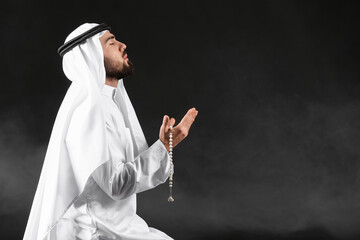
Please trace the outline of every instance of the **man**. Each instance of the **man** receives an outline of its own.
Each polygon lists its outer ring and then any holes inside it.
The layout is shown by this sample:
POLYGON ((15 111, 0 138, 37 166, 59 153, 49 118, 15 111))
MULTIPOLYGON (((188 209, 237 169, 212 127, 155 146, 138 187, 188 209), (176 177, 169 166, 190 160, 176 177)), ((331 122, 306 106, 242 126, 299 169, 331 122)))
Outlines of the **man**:
MULTIPOLYGON (((76 239, 147 239, 151 240, 172 239, 164 233, 148 226, 136 213, 136 193, 153 188, 167 180, 171 166, 169 153, 169 127, 175 124, 175 119, 164 116, 158 139, 152 146, 148 147, 134 110, 124 87, 122 78, 133 74, 133 66, 126 52, 126 45, 118 41, 105 24, 83 24, 71 33, 59 49, 59 53, 63 58, 64 73, 72 82, 60 108, 54 125, 39 182, 25 233, 24 239, 57 239, 61 240, 76 239)), ((185 138, 198 112, 192 107, 173 131, 173 148, 185 138)))

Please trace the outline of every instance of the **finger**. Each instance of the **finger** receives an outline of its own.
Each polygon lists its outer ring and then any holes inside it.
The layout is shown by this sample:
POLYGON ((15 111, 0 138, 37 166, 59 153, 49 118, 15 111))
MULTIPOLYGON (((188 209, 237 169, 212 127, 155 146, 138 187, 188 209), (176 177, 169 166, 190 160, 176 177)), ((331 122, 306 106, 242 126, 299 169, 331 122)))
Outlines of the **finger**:
POLYGON ((192 117, 194 110, 195 109, 189 109, 188 111, 183 118, 182 117, 181 123, 187 125, 192 122, 191 119, 192 121, 192 117))
POLYGON ((196 117, 198 112, 195 108, 192 108, 188 110, 188 111, 181 121, 180 124, 182 124, 187 128, 189 129, 194 121, 196 117))
POLYGON ((189 124, 190 122, 189 129, 190 127, 193 123, 194 122, 196 117, 198 113, 198 111, 194 108, 192 108, 188 116, 187 116, 189 124))
POLYGON ((194 122, 198 114, 198 109, 197 111, 194 107, 195 112, 194 110, 193 116, 193 120, 194 122))
POLYGON ((164 115, 163 120, 163 126, 166 128, 168 128, 169 122, 169 117, 166 115, 164 115))
POLYGON ((172 118, 170 120, 170 124, 168 125, 174 126, 176 121, 174 120, 176 119, 172 118))

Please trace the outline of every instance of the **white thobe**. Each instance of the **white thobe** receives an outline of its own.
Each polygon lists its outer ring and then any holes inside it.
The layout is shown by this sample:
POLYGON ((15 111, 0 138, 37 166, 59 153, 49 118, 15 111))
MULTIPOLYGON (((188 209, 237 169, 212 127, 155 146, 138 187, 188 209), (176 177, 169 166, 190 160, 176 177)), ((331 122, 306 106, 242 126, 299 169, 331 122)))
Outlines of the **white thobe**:
POLYGON ((136 214, 136 193, 153 188, 166 181, 169 173, 170 165, 170 158, 165 147, 160 140, 156 141, 152 146, 138 155, 134 157, 133 140, 133 136, 127 125, 126 121, 119 110, 122 104, 115 101, 116 89, 106 84, 102 90, 102 94, 105 102, 106 135, 110 160, 105 163, 96 169, 90 177, 83 192, 78 198, 59 222, 51 235, 50 239, 57 239, 66 240, 71 239, 88 240, 99 239, 103 240, 107 239, 136 240, 164 240, 173 239, 164 233, 156 229, 148 227, 145 221, 136 214))

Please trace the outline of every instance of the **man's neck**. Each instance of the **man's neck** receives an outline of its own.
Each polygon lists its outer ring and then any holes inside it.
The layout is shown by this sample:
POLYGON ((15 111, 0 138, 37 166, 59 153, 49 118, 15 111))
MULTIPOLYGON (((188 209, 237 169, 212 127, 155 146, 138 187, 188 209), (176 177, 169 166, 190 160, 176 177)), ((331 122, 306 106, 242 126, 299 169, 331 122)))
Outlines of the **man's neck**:
POLYGON ((111 78, 106 78, 105 84, 111 86, 115 88, 117 88, 118 80, 119 79, 111 78))

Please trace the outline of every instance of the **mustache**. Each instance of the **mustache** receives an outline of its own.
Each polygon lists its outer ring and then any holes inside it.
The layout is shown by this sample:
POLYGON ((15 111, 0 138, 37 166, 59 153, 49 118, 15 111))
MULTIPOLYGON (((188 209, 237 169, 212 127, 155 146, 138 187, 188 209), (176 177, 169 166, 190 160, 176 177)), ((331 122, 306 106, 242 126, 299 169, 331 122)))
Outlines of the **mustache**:
POLYGON ((128 53, 126 52, 128 51, 124 50, 122 56, 123 57, 128 53))

